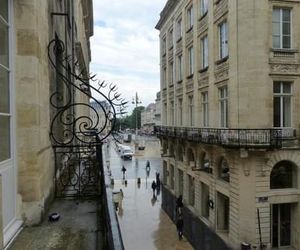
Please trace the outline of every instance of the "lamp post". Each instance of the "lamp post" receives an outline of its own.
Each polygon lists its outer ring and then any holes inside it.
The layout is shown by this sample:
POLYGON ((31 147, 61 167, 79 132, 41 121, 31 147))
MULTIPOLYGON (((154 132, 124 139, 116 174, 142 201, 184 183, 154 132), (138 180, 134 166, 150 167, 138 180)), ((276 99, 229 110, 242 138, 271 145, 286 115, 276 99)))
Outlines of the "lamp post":
POLYGON ((139 99, 137 91, 135 97, 133 97, 132 104, 135 104, 136 115, 135 128, 135 134, 137 138, 138 121, 137 112, 137 108, 138 104, 141 104, 142 103, 139 99))

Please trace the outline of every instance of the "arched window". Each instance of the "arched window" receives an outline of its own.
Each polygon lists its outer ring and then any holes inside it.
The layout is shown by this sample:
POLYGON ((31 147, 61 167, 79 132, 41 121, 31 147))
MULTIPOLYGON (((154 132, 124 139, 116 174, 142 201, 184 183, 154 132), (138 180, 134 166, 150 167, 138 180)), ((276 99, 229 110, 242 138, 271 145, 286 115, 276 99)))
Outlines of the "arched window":
POLYGON ((230 171, 229 166, 227 161, 223 156, 222 158, 219 165, 219 178, 220 178, 225 181, 230 182, 230 171))
POLYGON ((271 172, 270 179, 270 188, 273 189, 291 188, 295 188, 296 187, 297 175, 297 171, 296 167, 292 162, 286 161, 281 161, 274 166, 271 172))
MULTIPOLYGON (((194 154, 192 149, 190 147, 187 151, 187 157, 188 163, 189 165, 194 164, 195 160, 194 154)), ((193 167, 195 167, 194 165, 193 167)))
POLYGON ((174 151, 174 147, 172 143, 171 142, 169 149, 170 147, 169 152, 170 156, 173 157, 174 157, 175 153, 174 151))
POLYGON ((179 161, 183 161, 183 150, 182 146, 178 146, 178 159, 179 161))
POLYGON ((212 173, 211 163, 210 162, 209 157, 207 153, 203 152, 200 156, 199 164, 199 168, 204 171, 210 173, 212 173))

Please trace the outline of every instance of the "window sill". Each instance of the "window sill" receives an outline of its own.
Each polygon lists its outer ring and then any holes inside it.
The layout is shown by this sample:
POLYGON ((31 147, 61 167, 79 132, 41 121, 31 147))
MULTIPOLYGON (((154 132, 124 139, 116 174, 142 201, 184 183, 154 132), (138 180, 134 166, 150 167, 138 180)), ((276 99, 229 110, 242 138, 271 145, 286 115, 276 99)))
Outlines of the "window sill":
POLYGON ((165 87, 164 86, 163 91, 166 91, 167 88, 165 87))
POLYGON ((172 50, 173 49, 173 45, 172 44, 169 48, 169 50, 172 50))
POLYGON ((162 55, 162 58, 165 58, 166 57, 166 53, 165 51, 162 55))
POLYGON ((219 65, 228 60, 229 56, 227 56, 225 57, 220 59, 215 62, 216 65, 219 65))
POLYGON ((193 78, 194 73, 193 75, 193 73, 189 75, 185 78, 189 79, 193 78))
POLYGON ((177 81, 177 84, 181 84, 183 81, 184 80, 181 80, 177 81))
POLYGON ((169 84, 169 86, 170 88, 174 86, 173 82, 172 84, 169 84))
POLYGON ((200 21, 206 17, 208 13, 208 11, 206 11, 198 20, 200 21))
POLYGON ((284 53, 288 53, 292 54, 300 52, 296 49, 287 49, 275 48, 271 48, 270 50, 271 52, 284 53))
POLYGON ((201 69, 197 72, 202 73, 203 73, 207 71, 208 71, 209 66, 205 66, 207 67, 201 69))
POLYGON ((193 29, 193 25, 187 29, 186 33, 188 33, 193 29))

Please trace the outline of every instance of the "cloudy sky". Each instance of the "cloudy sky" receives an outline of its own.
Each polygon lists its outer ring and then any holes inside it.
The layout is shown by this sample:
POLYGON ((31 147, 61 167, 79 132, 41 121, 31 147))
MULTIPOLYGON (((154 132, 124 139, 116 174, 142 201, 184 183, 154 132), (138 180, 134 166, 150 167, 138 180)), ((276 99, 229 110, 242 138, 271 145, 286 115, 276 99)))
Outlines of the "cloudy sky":
POLYGON ((167 0, 94 0, 94 35, 91 40, 92 58, 91 71, 97 74, 98 78, 117 85, 122 97, 129 101, 128 113, 130 113, 134 106, 131 102, 137 91, 142 103, 141 105, 146 106, 155 100, 156 94, 159 90, 159 41, 158 37, 159 33, 154 27, 159 19, 159 15, 167 0))

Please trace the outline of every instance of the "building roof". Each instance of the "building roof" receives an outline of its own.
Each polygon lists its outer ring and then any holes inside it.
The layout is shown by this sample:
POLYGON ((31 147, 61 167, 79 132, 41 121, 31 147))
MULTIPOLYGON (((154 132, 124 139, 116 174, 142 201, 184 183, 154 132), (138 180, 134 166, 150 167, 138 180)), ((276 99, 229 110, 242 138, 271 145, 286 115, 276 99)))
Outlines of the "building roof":
POLYGON ((164 24, 171 13, 172 11, 181 0, 168 0, 165 6, 160 14, 160 18, 158 22, 155 27, 156 29, 160 30, 163 25, 164 24))

